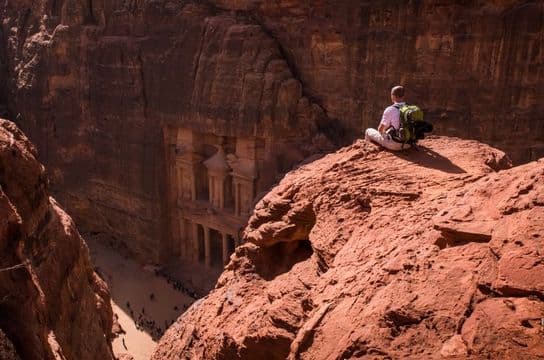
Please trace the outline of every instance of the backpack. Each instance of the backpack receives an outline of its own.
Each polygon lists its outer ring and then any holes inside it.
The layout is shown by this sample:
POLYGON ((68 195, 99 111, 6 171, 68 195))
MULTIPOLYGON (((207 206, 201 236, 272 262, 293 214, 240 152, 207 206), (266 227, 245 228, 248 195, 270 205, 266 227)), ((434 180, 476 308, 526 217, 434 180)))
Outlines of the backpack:
POLYGON ((416 144, 419 139, 424 139, 425 133, 433 131, 433 125, 430 123, 423 120, 424 118, 423 112, 417 105, 397 104, 393 105, 400 111, 400 129, 392 136, 395 141, 412 145, 416 144))

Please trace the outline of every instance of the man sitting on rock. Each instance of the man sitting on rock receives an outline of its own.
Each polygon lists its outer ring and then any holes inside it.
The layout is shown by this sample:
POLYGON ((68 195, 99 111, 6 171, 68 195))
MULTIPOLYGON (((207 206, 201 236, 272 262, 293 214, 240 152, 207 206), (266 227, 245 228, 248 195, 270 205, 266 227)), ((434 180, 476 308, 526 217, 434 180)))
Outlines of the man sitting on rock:
POLYGON ((387 149, 394 151, 398 151, 410 146, 394 140, 388 131, 392 128, 397 131, 400 129, 400 107, 405 104, 404 99, 404 95, 405 91, 403 86, 394 86, 391 91, 391 99, 393 104, 385 109, 380 123, 378 129, 370 128, 366 129, 365 134, 365 139, 376 143, 387 149))

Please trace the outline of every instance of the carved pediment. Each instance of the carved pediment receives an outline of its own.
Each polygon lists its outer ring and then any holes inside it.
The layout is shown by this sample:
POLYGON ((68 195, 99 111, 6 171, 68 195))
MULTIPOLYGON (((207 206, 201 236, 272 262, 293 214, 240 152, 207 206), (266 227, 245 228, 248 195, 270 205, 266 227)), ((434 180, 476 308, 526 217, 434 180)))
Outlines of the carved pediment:
POLYGON ((224 150, 222 146, 218 146, 218 151, 212 156, 203 162, 209 171, 219 173, 229 173, 230 169, 224 150))

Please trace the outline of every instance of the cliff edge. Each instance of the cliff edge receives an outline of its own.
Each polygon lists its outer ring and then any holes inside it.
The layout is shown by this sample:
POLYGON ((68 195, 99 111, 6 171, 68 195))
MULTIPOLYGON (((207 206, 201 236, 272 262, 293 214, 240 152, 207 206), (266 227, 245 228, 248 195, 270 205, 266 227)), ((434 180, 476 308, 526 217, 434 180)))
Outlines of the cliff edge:
POLYGON ((106 284, 96 275, 91 266, 88 249, 71 219, 48 194, 47 179, 44 168, 36 159, 36 150, 22 132, 11 122, 0 119, 0 341, 0 357, 30 359, 112 359, 111 341, 112 314, 109 291, 106 284))
POLYGON ((215 288, 207 297, 193 305, 166 333, 153 356, 155 360, 186 358, 213 359, 254 359, 443 358, 479 358, 486 357, 535 359, 544 356, 544 333, 541 322, 544 315, 544 256, 542 252, 544 233, 544 159, 513 168, 505 154, 481 143, 451 138, 433 137, 423 141, 419 149, 394 155, 360 139, 350 146, 300 167, 290 173, 258 203, 244 233, 246 244, 237 248, 215 288))

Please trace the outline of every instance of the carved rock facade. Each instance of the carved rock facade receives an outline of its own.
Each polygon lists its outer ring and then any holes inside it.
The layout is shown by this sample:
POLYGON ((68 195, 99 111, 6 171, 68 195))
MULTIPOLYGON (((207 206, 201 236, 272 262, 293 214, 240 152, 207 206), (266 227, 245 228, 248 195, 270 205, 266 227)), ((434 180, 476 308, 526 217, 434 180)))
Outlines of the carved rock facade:
POLYGON ((543 155, 544 77, 542 67, 543 5, 537 2, 498 1, 460 5, 458 1, 411 1, 402 5, 379 2, 267 1, 254 0, 201 2, 165 0, 154 1, 8 0, 1 7, 0 67, 0 100, 34 141, 51 173, 53 189, 84 230, 107 233, 139 256, 142 261, 163 262, 184 251, 192 257, 198 252, 196 239, 206 237, 207 228, 220 231, 209 237, 236 242, 236 229, 246 215, 235 216, 228 228, 212 223, 208 208, 217 212, 239 197, 241 212, 279 177, 307 155, 330 149, 330 144, 352 139, 364 128, 375 125, 388 101, 388 91, 393 84, 406 84, 410 101, 421 105, 439 133, 480 139, 506 150, 517 163, 537 158, 543 155), (256 155, 242 155, 238 166, 251 168, 250 181, 230 165, 223 178, 212 175, 202 163, 222 146, 226 156, 236 155, 244 142, 254 143, 256 155), (189 210, 184 186, 190 187, 192 180, 200 193, 207 187, 213 197, 223 189, 226 203, 221 205, 221 197, 212 199, 199 223, 189 210), (236 180, 245 189, 236 194, 236 180), (192 146, 188 137, 199 138, 192 146))

